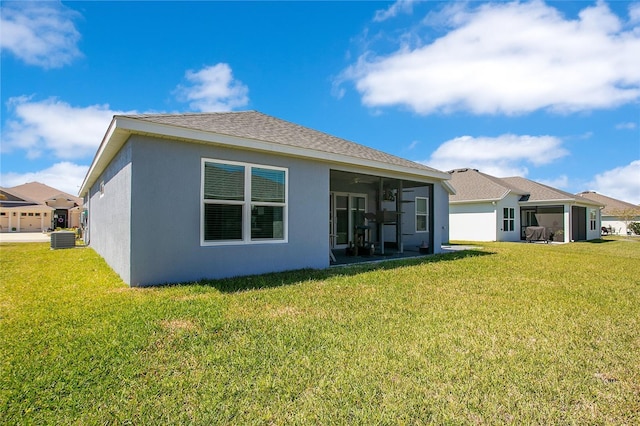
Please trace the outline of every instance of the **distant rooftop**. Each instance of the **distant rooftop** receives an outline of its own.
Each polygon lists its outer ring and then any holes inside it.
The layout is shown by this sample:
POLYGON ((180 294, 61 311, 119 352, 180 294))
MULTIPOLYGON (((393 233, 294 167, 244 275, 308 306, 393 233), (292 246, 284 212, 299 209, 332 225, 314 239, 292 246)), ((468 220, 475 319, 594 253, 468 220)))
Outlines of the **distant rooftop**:
POLYGON ((537 202, 546 201, 556 201, 560 202, 575 201, 601 206, 600 202, 579 196, 521 177, 498 178, 481 172, 476 169, 468 168, 450 170, 451 177, 450 183, 456 191, 456 195, 450 195, 450 202, 497 201, 502 199, 510 193, 521 196, 521 201, 537 202))
POLYGON ((628 210, 640 210, 640 206, 635 205, 621 200, 612 198, 601 194, 599 194, 594 191, 585 191, 577 194, 577 195, 586 198, 604 205, 605 206, 602 211, 603 215, 608 215, 615 216, 617 212, 628 210))

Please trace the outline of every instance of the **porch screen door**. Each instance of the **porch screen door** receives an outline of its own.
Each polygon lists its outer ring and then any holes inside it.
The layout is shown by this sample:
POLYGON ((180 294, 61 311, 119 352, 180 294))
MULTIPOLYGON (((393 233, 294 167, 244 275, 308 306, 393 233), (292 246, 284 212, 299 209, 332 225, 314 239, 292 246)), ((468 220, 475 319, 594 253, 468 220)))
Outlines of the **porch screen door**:
POLYGON ((335 201, 333 205, 334 210, 333 214, 334 222, 335 247, 346 247, 350 241, 354 241, 354 230, 356 226, 360 226, 365 224, 366 203, 366 195, 362 194, 339 194, 335 193, 335 201))
POLYGON ((346 195, 335 195, 335 224, 336 246, 347 246, 350 237, 349 232, 349 220, 348 203, 349 197, 346 195))

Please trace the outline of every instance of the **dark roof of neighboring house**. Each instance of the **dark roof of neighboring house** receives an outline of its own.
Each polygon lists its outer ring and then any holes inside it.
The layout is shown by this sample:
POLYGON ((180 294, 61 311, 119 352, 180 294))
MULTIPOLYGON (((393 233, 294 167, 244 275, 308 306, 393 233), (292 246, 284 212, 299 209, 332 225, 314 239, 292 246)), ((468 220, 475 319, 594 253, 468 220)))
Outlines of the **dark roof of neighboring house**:
POLYGON ((142 134, 173 139, 218 144, 243 149, 249 149, 337 163, 359 165, 380 170, 386 170, 434 178, 446 182, 449 177, 446 173, 421 164, 293 123, 255 111, 236 112, 118 115, 114 117, 100 146, 80 190, 80 194, 85 194, 119 149, 126 141, 131 134, 142 134))
POLYGON ((535 202, 555 201, 560 202, 580 202, 586 204, 602 206, 602 203, 575 195, 522 177, 514 177, 500 178, 485 174, 475 169, 466 168, 449 171, 452 177, 450 182, 456 191, 455 195, 450 195, 450 202, 496 201, 501 199, 510 193, 522 196, 520 201, 535 202))
POLYGON ((616 216, 620 211, 629 210, 635 210, 640 212, 640 206, 635 205, 621 200, 616 199, 600 194, 599 194, 594 191, 585 191, 576 195, 586 198, 604 205, 604 209, 602 211, 603 215, 616 216))

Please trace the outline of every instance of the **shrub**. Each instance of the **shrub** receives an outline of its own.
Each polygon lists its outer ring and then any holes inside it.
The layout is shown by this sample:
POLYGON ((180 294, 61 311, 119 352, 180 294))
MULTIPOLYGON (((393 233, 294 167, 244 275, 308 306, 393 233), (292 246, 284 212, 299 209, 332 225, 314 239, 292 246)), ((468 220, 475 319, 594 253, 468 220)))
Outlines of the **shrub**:
POLYGON ((628 225, 627 229, 637 235, 640 235, 640 222, 632 222, 628 225))

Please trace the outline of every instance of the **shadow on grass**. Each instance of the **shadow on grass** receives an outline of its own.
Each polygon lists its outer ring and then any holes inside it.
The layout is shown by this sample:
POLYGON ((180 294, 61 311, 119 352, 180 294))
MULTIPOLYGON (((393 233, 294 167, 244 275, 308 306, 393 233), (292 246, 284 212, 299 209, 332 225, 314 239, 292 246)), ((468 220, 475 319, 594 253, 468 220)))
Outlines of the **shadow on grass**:
MULTIPOLYGON (((337 276, 352 276, 372 271, 383 270, 389 270, 409 266, 413 266, 446 261, 453 261, 473 257, 492 255, 493 252, 474 250, 457 251, 459 252, 376 262, 348 265, 335 268, 328 268, 319 270, 313 269, 306 269, 233 278, 214 280, 204 280, 196 282, 200 285, 211 286, 222 292, 231 293, 259 289, 265 289, 291 285, 312 281, 320 281, 337 276)), ((192 285, 196 283, 180 283, 174 285, 192 285)))
POLYGON ((598 239, 588 240, 584 242, 595 244, 608 243, 618 241, 614 239, 608 239, 600 238, 598 239))

